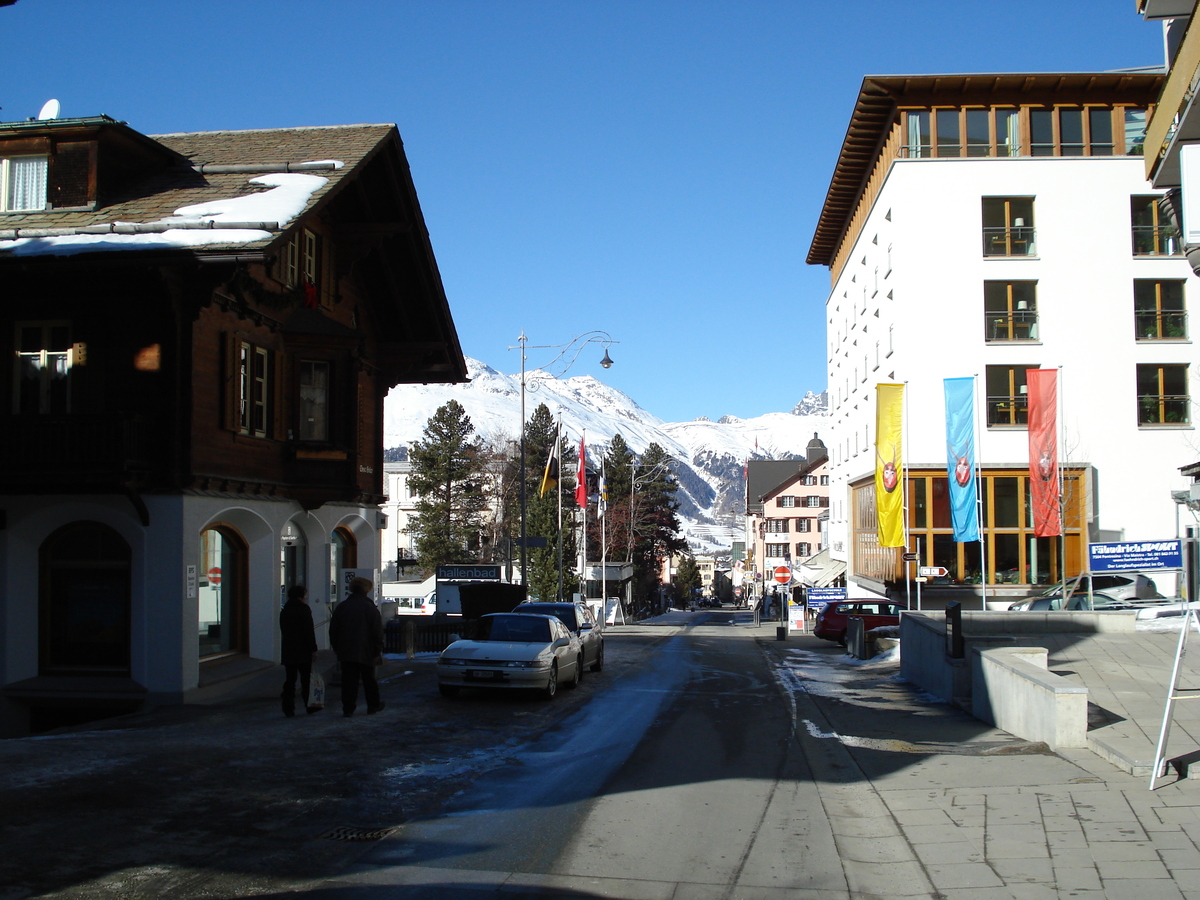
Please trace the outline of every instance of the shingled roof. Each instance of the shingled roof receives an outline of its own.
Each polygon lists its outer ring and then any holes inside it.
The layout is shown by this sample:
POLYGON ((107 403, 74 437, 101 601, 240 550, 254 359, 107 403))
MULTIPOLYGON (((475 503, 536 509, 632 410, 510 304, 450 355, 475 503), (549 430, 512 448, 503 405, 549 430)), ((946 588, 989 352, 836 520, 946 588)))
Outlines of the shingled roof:
MULTIPOLYGON (((179 163, 127 183, 95 209, 49 210, 7 214, 0 221, 0 255, 63 255, 70 253, 170 248, 179 223, 176 211, 203 204, 264 194, 273 188, 251 180, 272 173, 284 175, 299 172, 325 180, 307 198, 298 214, 267 228, 234 229, 225 224, 224 234, 206 234, 200 247, 186 241, 197 235, 180 234, 181 246, 195 252, 260 250, 268 246, 289 223, 310 213, 366 164, 390 136, 399 142, 396 126, 388 124, 355 125, 185 133, 148 136, 167 150, 179 154, 179 163), (85 227, 90 233, 71 241, 85 227), (140 232, 131 226, 156 226, 140 232)), ((270 219, 245 224, 270 225, 270 219)), ((191 219, 211 218, 191 213, 191 219)))

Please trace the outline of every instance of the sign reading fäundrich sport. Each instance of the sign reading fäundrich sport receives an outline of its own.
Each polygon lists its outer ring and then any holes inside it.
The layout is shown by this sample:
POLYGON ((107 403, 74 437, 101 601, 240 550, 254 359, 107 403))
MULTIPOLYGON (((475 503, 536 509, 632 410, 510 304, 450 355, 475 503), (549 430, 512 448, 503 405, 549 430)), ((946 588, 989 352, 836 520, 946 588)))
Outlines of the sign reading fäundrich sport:
POLYGON ((1152 570, 1163 569, 1177 569, 1182 567, 1181 541, 1177 540, 1145 541, 1094 543, 1089 545, 1089 564, 1091 572, 1152 570))
POLYGON ((818 610, 829 603, 841 602, 846 599, 846 588, 824 588, 810 587, 807 592, 807 601, 810 609, 818 610))

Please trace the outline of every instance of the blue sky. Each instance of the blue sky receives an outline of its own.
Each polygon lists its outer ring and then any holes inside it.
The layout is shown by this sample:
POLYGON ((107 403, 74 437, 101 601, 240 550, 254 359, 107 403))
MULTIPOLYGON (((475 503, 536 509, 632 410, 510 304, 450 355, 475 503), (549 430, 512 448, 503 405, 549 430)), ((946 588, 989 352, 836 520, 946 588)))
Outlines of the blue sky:
MULTIPOLYGON (((513 346, 523 328, 532 344, 558 344, 596 328, 612 334, 614 368, 599 369, 600 347, 586 347, 569 374, 595 374, 667 421, 788 410, 807 391, 825 389, 823 308, 829 272, 803 263, 861 79, 865 74, 1104 70, 1162 63, 1161 31, 1136 15, 1134 0, 941 0, 937 2, 774 0, 578 0, 574 2, 410 0, 120 0, 20 0, 0 11, 4 55, 0 121, 34 117, 46 99, 59 98, 64 117, 108 114, 145 133, 377 122, 398 123, 464 351, 510 374, 521 366, 513 346)), ((555 351, 529 351, 530 367, 548 362, 555 351)))

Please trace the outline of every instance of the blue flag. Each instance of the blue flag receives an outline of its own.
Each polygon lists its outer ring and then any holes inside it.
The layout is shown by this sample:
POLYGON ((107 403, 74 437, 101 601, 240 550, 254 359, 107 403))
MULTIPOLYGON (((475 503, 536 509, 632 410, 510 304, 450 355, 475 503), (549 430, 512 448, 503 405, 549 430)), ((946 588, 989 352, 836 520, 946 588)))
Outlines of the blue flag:
POLYGON ((973 542, 979 540, 977 493, 977 482, 975 468, 975 420, 974 407, 975 377, 944 379, 947 447, 948 494, 955 542, 973 542))

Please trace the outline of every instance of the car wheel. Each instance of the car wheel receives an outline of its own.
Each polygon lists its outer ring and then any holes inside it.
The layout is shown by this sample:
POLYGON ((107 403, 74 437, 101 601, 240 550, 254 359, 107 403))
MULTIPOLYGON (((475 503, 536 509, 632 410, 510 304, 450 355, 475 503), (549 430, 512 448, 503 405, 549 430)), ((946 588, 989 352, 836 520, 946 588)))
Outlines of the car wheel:
POLYGON ((601 644, 595 661, 590 668, 592 672, 599 672, 603 669, 604 659, 604 646, 601 644))
POLYGON ((546 686, 542 690, 543 697, 548 700, 553 699, 557 692, 558 680, 558 672, 557 663, 553 663, 551 668, 546 686))
POLYGON ((573 679, 567 686, 572 689, 578 687, 582 681, 584 658, 581 652, 577 657, 575 662, 573 679))
POLYGON ((453 698, 457 696, 459 692, 459 687, 454 685, 444 684, 439 684, 438 686, 440 694, 444 697, 453 698))

